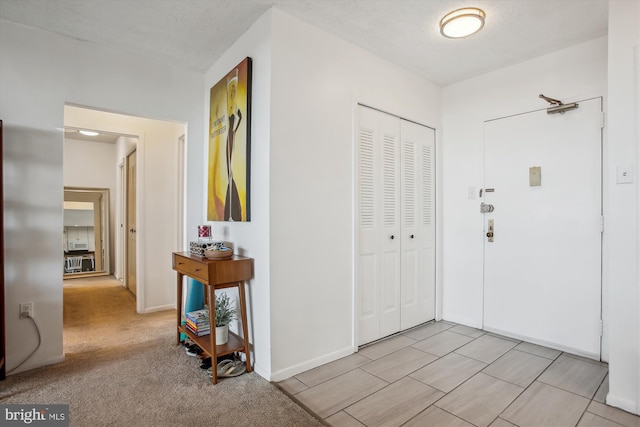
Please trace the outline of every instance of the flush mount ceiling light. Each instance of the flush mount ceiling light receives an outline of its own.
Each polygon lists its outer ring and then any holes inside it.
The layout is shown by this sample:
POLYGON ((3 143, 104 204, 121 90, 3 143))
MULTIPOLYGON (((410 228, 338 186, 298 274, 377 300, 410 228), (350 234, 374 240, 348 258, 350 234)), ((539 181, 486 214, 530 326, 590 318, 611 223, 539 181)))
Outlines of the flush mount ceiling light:
POLYGON ((458 9, 444 16, 440 22, 440 31, 442 35, 448 38, 464 38, 477 32, 483 28, 485 20, 485 12, 478 8, 469 7, 458 9))
POLYGON ((78 130, 79 133, 86 136, 95 136, 99 135, 99 132, 87 130, 78 130))

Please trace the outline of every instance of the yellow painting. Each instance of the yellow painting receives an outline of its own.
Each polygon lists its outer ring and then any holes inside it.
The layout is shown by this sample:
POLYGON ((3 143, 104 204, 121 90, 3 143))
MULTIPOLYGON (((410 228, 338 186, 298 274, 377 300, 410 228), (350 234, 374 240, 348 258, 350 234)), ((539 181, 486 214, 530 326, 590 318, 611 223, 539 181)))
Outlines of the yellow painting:
POLYGON ((216 84, 210 90, 209 143, 207 220, 212 221, 250 221, 249 189, 250 179, 250 128, 251 92, 251 58, 247 57, 216 84))

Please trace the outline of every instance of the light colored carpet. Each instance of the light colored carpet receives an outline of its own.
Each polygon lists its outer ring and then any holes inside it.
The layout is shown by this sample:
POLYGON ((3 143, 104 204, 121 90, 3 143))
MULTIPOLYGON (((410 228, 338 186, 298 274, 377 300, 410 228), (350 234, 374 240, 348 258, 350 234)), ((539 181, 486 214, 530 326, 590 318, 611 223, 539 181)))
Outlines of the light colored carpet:
POLYGON ((65 281, 64 292, 64 330, 65 362, 10 376, 0 384, 0 404, 19 403, 40 404, 69 403, 71 426, 275 426, 310 427, 323 425, 274 386, 253 372, 238 377, 221 379, 217 385, 212 385, 205 370, 199 368, 199 359, 187 356, 183 347, 175 345, 175 310, 141 315, 135 313, 135 297, 112 279, 90 278, 65 281))

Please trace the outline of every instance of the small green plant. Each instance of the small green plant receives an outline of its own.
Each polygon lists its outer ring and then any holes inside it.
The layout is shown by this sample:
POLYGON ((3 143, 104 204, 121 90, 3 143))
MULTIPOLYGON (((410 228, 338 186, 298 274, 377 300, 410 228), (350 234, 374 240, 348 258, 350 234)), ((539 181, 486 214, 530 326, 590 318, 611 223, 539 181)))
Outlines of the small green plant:
POLYGON ((222 292, 215 295, 215 326, 219 327, 227 325, 236 318, 237 310, 233 307, 232 302, 226 292, 222 292))

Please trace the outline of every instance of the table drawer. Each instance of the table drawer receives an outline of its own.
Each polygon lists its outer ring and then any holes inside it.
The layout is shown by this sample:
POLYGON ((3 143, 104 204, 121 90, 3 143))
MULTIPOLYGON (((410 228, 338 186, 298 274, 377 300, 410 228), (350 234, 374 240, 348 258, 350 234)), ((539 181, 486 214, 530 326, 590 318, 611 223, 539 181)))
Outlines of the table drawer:
POLYGON ((208 265, 191 259, 176 255, 174 268, 184 274, 195 278, 202 279, 203 282, 208 282, 208 265))

